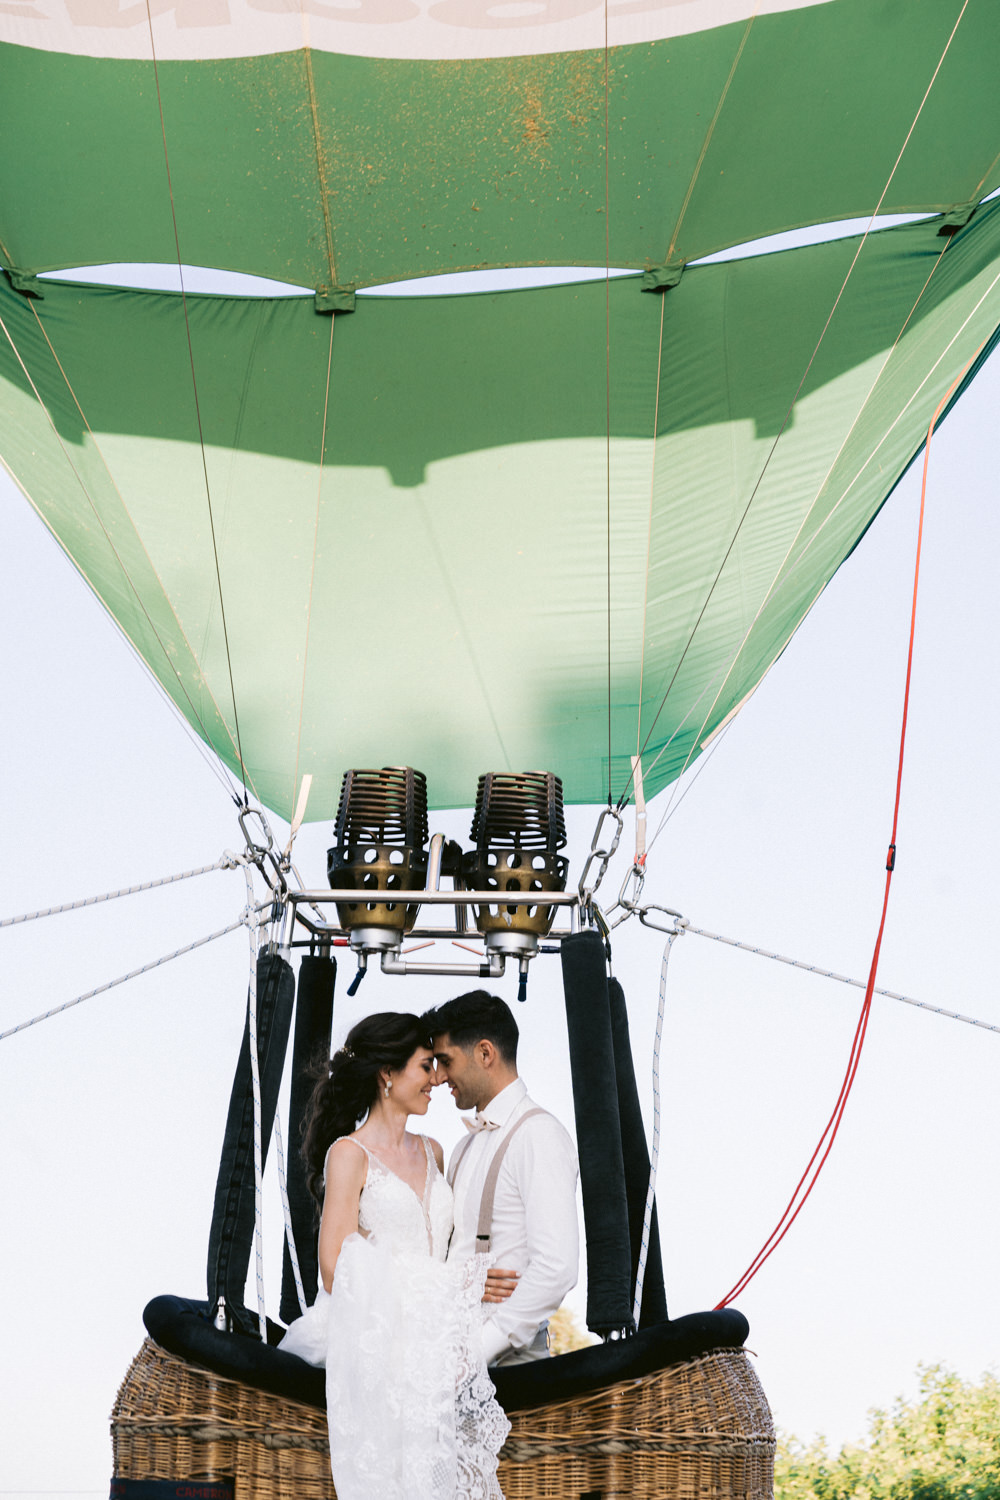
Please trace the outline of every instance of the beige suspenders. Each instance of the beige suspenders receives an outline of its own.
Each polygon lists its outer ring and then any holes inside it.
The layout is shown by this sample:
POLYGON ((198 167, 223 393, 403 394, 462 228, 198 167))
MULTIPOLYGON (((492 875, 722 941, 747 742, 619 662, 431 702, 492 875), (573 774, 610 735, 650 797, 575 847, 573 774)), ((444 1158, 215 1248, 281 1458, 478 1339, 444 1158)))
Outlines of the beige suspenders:
POLYGON ((448 1171, 447 1178, 449 1185, 453 1187, 460 1164, 474 1137, 471 1131, 461 1143, 454 1155, 448 1171))
MULTIPOLYGON (((547 1113, 539 1107, 533 1107, 519 1117, 501 1140, 490 1164, 485 1181, 477 1225, 476 1245, 477 1253, 489 1253, 491 1245, 491 1235, 495 1193, 502 1163, 513 1136, 532 1116, 547 1113)), ((462 1144, 452 1164, 448 1179, 453 1187, 460 1166, 473 1138, 471 1133, 462 1144)))

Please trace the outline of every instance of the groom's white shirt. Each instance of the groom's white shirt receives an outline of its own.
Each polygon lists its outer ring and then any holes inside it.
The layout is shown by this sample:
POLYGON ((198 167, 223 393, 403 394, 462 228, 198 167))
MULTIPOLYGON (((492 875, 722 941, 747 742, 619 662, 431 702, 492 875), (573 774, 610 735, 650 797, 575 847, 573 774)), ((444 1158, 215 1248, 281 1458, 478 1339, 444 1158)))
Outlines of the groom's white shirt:
MULTIPOLYGON (((579 1260, 579 1236, 576 1202, 577 1158, 571 1137, 554 1116, 544 1113, 535 1116, 514 1134, 500 1168, 494 1203, 491 1252, 496 1266, 517 1270, 521 1277, 513 1296, 495 1308, 484 1322, 485 1362, 492 1363, 508 1349, 525 1350, 577 1281, 579 1260)), ((478 1218, 486 1176, 496 1150, 516 1120, 534 1106, 520 1077, 497 1094, 481 1113, 477 1112, 474 1123, 486 1122, 464 1149, 455 1180, 455 1226, 448 1259, 465 1260, 475 1254, 478 1218)))

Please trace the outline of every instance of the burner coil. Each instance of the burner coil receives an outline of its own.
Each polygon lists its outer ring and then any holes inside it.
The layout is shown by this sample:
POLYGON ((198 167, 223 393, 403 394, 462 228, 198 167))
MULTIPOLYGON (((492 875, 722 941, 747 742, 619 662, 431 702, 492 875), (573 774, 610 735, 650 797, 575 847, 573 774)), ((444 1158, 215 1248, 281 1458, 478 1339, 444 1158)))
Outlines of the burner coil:
POLYGON ((377 769, 356 769, 345 772, 335 828, 336 845, 328 850, 327 871, 330 888, 357 890, 363 897, 355 902, 338 902, 339 921, 344 930, 375 929, 395 940, 414 926, 420 906, 396 900, 375 900, 367 893, 421 891, 426 885, 428 825, 426 777, 411 767, 385 767, 377 769))
MULTIPOLYGON (((480 776, 471 833, 477 848, 464 856, 463 873, 467 888, 496 891, 498 897, 565 890, 569 861, 557 852, 566 844, 562 783, 554 773, 538 772, 511 773, 495 772, 480 776)), ((553 924, 555 907, 508 899, 474 909, 477 928, 486 937, 488 947, 503 947, 512 952, 531 952, 553 924)))

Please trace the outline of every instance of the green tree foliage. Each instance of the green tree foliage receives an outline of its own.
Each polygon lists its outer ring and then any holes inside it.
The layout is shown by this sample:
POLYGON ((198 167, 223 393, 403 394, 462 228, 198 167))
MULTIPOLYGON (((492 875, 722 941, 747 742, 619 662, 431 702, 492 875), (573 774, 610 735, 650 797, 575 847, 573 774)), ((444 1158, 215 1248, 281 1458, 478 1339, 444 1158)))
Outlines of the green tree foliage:
POLYGON ((941 1365, 919 1367, 920 1396, 912 1402, 898 1400, 889 1412, 875 1409, 870 1415, 869 1439, 860 1445, 846 1445, 836 1457, 828 1454, 822 1438, 807 1446, 790 1437, 780 1439, 775 1469, 775 1500, 1000 1500, 1000 1380, 988 1374, 977 1384, 964 1381, 941 1365))

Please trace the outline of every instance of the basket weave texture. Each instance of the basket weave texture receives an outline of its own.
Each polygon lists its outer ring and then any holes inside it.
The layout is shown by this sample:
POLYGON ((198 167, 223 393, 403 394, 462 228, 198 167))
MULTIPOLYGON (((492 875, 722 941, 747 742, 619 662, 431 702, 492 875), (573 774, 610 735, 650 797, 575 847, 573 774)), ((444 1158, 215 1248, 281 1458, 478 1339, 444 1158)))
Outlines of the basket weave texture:
MULTIPOLYGON (((511 1433, 501 1457, 499 1479, 506 1500, 702 1500, 769 1500, 773 1492, 774 1431, 769 1406, 745 1352, 727 1348, 582 1397, 513 1414, 511 1433)), ((310 1406, 271 1395, 188 1364, 146 1339, 121 1385, 112 1414, 114 1476, 119 1478, 193 1480, 235 1479, 237 1500, 336 1500, 329 1464, 325 1414, 310 1406)))

